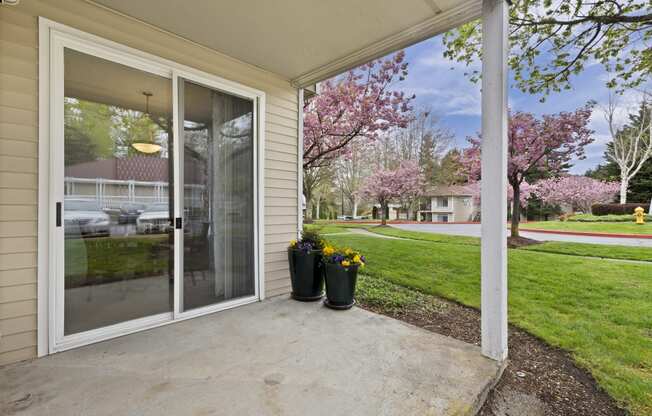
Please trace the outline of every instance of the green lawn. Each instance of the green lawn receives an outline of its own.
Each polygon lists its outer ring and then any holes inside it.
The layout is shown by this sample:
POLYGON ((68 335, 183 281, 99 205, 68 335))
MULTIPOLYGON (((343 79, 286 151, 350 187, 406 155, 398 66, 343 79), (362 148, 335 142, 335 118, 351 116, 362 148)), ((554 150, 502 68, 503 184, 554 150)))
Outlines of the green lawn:
MULTIPOLYGON (((634 264, 518 249, 509 251, 509 318, 511 322, 554 345, 570 351, 578 363, 591 371, 602 386, 616 399, 625 405, 636 415, 652 414, 652 265, 634 264)), ((394 240, 355 235, 334 235, 327 237, 334 244, 351 246, 367 255, 368 265, 364 270, 370 278, 385 279, 397 284, 454 300, 478 308, 480 303, 480 247, 468 239, 418 233, 416 240, 394 240)), ((372 229, 385 233, 384 229, 372 229)))
POLYGON ((600 222, 550 221, 544 221, 540 222, 535 222, 521 223, 520 229, 536 229, 566 231, 587 232, 606 233, 633 234, 648 234, 652 235, 652 222, 648 222, 643 225, 638 225, 633 222, 600 222))
POLYGON ((519 250, 524 250, 580 256, 628 260, 647 261, 652 263, 652 248, 625 246, 594 244, 563 242, 549 242, 523 247, 519 250))

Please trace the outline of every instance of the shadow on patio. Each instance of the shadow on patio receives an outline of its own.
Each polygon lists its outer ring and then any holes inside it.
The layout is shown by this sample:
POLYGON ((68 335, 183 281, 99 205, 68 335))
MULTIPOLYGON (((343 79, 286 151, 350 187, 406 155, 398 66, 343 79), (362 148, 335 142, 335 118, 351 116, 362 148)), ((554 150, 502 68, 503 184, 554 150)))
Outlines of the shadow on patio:
POLYGON ((328 310, 319 303, 305 304, 278 297, 269 300, 80 348, 33 361, 15 364, 0 369, 1 413, 39 415, 291 415, 452 415, 473 414, 499 373, 499 364, 482 356, 478 347, 357 308, 344 312, 328 310))

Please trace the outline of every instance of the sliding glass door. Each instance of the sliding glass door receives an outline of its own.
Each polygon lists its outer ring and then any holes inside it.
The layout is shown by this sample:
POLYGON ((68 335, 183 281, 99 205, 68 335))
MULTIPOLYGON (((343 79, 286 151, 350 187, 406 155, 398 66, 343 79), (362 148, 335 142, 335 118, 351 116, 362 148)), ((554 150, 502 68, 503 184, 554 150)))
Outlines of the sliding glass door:
POLYGON ((64 257, 64 335, 70 335, 172 311, 174 246, 172 219, 172 110, 171 79, 149 73, 67 48, 64 52, 64 153, 63 188, 62 214, 64 257))
POLYGON ((179 309, 181 313, 234 299, 255 295, 254 258, 254 101, 241 98, 180 78, 179 85, 181 119, 183 123, 182 141, 183 145, 183 279, 180 289, 182 293, 179 309))
POLYGON ((62 350, 185 318, 255 301, 259 293, 257 274, 260 248, 258 243, 257 112, 261 96, 210 76, 156 62, 92 44, 52 37, 49 207, 52 213, 49 244, 51 320, 50 351, 62 350))

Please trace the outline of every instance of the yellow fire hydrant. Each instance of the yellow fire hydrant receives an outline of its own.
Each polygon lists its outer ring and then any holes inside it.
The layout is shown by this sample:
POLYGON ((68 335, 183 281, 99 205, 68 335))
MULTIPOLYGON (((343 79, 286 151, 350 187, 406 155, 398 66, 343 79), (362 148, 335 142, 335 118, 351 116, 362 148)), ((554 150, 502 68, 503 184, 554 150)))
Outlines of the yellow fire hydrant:
POLYGON ((644 212, 644 208, 640 207, 638 207, 634 210, 634 214, 633 214, 635 218, 636 224, 644 224, 645 213, 644 212))

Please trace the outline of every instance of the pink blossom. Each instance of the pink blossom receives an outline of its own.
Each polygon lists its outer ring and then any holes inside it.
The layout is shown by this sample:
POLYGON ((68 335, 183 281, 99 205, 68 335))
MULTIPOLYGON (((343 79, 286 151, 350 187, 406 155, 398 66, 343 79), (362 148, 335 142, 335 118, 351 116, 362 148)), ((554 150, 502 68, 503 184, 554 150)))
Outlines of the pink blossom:
POLYGON ((351 141, 357 138, 373 142, 383 132, 395 127, 405 127, 411 119, 411 101, 414 97, 407 97, 404 92, 392 88, 395 81, 402 81, 407 75, 407 64, 404 60, 405 53, 401 51, 385 60, 376 60, 349 72, 341 77, 328 80, 320 84, 319 94, 307 101, 304 107, 304 168, 323 166, 335 158, 347 154, 351 141))
MULTIPOLYGON (((524 112, 516 112, 510 115, 508 129, 508 164, 507 180, 512 191, 512 195, 518 195, 518 203, 512 202, 512 221, 511 232, 513 237, 517 237, 520 218, 520 208, 523 203, 523 199, 521 195, 521 186, 524 182, 527 175, 531 175, 536 173, 561 174, 573 158, 581 159, 585 158, 584 147, 593 141, 592 131, 587 127, 592 110, 592 103, 573 112, 562 112, 537 118, 533 114, 524 112)), ((471 180, 479 180, 481 176, 481 137, 467 139, 471 146, 463 152, 462 162, 471 180)))
POLYGON ((539 181, 534 185, 533 193, 546 204, 553 205, 569 205, 574 208, 578 208, 584 212, 590 212, 592 205, 598 203, 608 203, 613 201, 616 194, 619 192, 620 186, 618 182, 604 182, 584 176, 576 176, 572 175, 555 178, 552 178, 539 181))
MULTIPOLYGON (((404 161, 396 170, 378 170, 366 179, 359 191, 359 195, 365 198, 376 201, 385 212, 390 202, 406 198, 416 198, 422 194, 425 184, 425 179, 416 161, 404 161)), ((385 225, 385 217, 383 214, 382 221, 385 225)))

